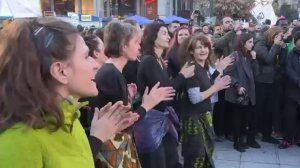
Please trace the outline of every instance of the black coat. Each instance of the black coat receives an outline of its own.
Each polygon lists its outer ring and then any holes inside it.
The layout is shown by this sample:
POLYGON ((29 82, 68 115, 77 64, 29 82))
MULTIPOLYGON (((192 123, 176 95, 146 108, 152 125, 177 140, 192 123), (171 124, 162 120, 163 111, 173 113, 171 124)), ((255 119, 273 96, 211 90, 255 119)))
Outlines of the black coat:
POLYGON ((169 73, 173 79, 174 78, 177 77, 177 76, 181 69, 180 60, 180 58, 178 54, 178 47, 175 47, 171 49, 167 57, 168 57, 168 67, 169 73))
POLYGON ((265 40, 258 40, 255 44, 254 49, 257 54, 257 60, 259 64, 259 73, 255 76, 255 80, 260 83, 273 83, 277 80, 280 80, 283 76, 283 68, 286 60, 287 54, 287 46, 286 48, 282 48, 278 45, 273 44, 271 46, 267 44, 265 40))
POLYGON ((298 50, 295 48, 289 53, 286 69, 286 78, 287 76, 286 85, 286 96, 291 99, 300 103, 300 50, 298 50))
POLYGON ((237 41, 238 36, 235 31, 231 30, 232 31, 227 32, 224 36, 217 40, 215 44, 215 49, 217 52, 217 53, 221 51, 223 56, 227 56, 231 54, 232 53, 237 41))
POLYGON ((225 100, 232 103, 237 103, 237 100, 240 95, 238 95, 238 89, 239 87, 243 87, 246 89, 247 95, 245 99, 239 104, 244 105, 249 105, 250 101, 252 106, 256 104, 255 89, 254 75, 253 71, 255 72, 256 67, 257 69, 257 61, 252 59, 248 57, 244 57, 241 53, 235 52, 232 54, 235 58, 235 60, 234 64, 225 69, 224 74, 225 75, 230 75, 232 82, 232 83, 231 87, 225 90, 225 100))

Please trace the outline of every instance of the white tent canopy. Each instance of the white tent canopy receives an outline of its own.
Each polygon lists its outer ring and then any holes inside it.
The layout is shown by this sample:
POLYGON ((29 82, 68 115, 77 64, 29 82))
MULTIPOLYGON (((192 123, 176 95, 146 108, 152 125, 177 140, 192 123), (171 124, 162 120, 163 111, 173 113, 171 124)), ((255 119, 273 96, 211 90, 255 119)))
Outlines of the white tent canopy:
POLYGON ((23 18, 34 17, 38 17, 42 16, 42 12, 41 7, 40 0, 0 0, 0 16, 4 17, 23 18))

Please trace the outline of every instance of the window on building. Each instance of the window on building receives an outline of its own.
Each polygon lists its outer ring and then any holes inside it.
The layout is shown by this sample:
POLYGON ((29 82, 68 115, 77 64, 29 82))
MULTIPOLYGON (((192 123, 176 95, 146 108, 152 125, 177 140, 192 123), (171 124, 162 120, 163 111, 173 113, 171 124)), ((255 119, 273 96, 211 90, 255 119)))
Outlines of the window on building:
POLYGON ((107 13, 107 9, 108 5, 107 3, 109 3, 109 7, 110 15, 118 16, 122 16, 135 15, 136 13, 136 0, 104 0, 104 3, 105 9, 104 13, 107 13))
POLYGON ((68 12, 75 12, 75 0, 55 0, 54 3, 54 8, 57 16, 66 16, 68 12))

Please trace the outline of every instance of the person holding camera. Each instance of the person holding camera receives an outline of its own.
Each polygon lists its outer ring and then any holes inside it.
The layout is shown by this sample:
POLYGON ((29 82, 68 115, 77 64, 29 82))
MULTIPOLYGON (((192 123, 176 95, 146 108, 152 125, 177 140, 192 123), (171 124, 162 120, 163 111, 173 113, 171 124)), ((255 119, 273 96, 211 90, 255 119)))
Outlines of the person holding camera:
POLYGON ((233 104, 233 127, 234 149, 240 152, 244 152, 248 147, 256 148, 260 148, 260 146, 255 140, 255 136, 254 110, 254 106, 256 103, 255 91, 254 70, 257 66, 256 57, 256 53, 253 49, 254 43, 254 39, 253 35, 246 33, 242 33, 238 39, 237 46, 235 50, 231 55, 235 58, 233 65, 225 69, 224 74, 230 75, 231 79, 231 87, 225 91, 225 100, 228 102, 233 104), (247 145, 243 141, 243 134, 245 130, 247 135, 247 145), (246 125, 249 129, 246 131, 246 125))
POLYGON ((284 66, 286 61, 287 55, 287 49, 286 45, 283 40, 283 31, 281 27, 275 26, 265 31, 263 39, 259 40, 255 43, 254 49, 257 54, 257 60, 259 64, 259 73, 255 77, 256 84, 257 102, 257 115, 256 113, 258 124, 258 131, 261 131, 263 136, 262 141, 275 144, 279 144, 278 140, 271 136, 273 123, 272 119, 274 114, 276 110, 279 110, 280 96, 279 92, 282 87, 280 84, 283 80, 284 66))

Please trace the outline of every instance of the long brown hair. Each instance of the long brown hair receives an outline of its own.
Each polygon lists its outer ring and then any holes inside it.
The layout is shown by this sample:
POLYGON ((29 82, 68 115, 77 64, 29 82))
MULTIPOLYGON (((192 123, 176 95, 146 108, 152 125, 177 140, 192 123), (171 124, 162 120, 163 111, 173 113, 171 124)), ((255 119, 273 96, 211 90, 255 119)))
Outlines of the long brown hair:
POLYGON ((179 28, 175 30, 173 38, 170 40, 170 45, 167 51, 167 54, 165 55, 169 56, 171 50, 175 48, 179 48, 180 44, 179 46, 178 39, 178 37, 179 31, 187 29, 185 30, 188 30, 190 35, 192 34, 191 31, 191 29, 187 26, 183 26, 179 27, 179 28))
POLYGON ((267 43, 267 44, 272 45, 274 42, 275 36, 284 31, 279 27, 277 26, 272 26, 274 27, 269 28, 264 34, 265 39, 267 43))
POLYGON ((209 48, 209 53, 208 57, 205 62, 205 66, 204 68, 208 70, 209 69, 210 61, 209 63, 211 52, 211 44, 207 37, 202 35, 193 35, 191 36, 184 40, 184 41, 181 46, 180 44, 179 51, 179 55, 181 59, 181 61, 182 67, 187 61, 188 63, 195 62, 195 58, 194 58, 193 54, 191 54, 192 51, 193 53, 196 47, 197 42, 200 41, 202 45, 209 48))
POLYGON ((0 50, 0 132, 4 131, 17 123, 21 122, 35 129, 38 128, 50 127, 45 117, 50 117, 54 119, 54 128, 52 124, 50 130, 55 130, 62 126, 64 121, 64 117, 59 107, 58 96, 54 85, 55 81, 50 73, 50 67, 53 62, 67 60, 73 54, 75 47, 72 42, 78 33, 75 27, 70 24, 54 18, 42 18, 31 20, 14 20, 1 31, 0 50))

